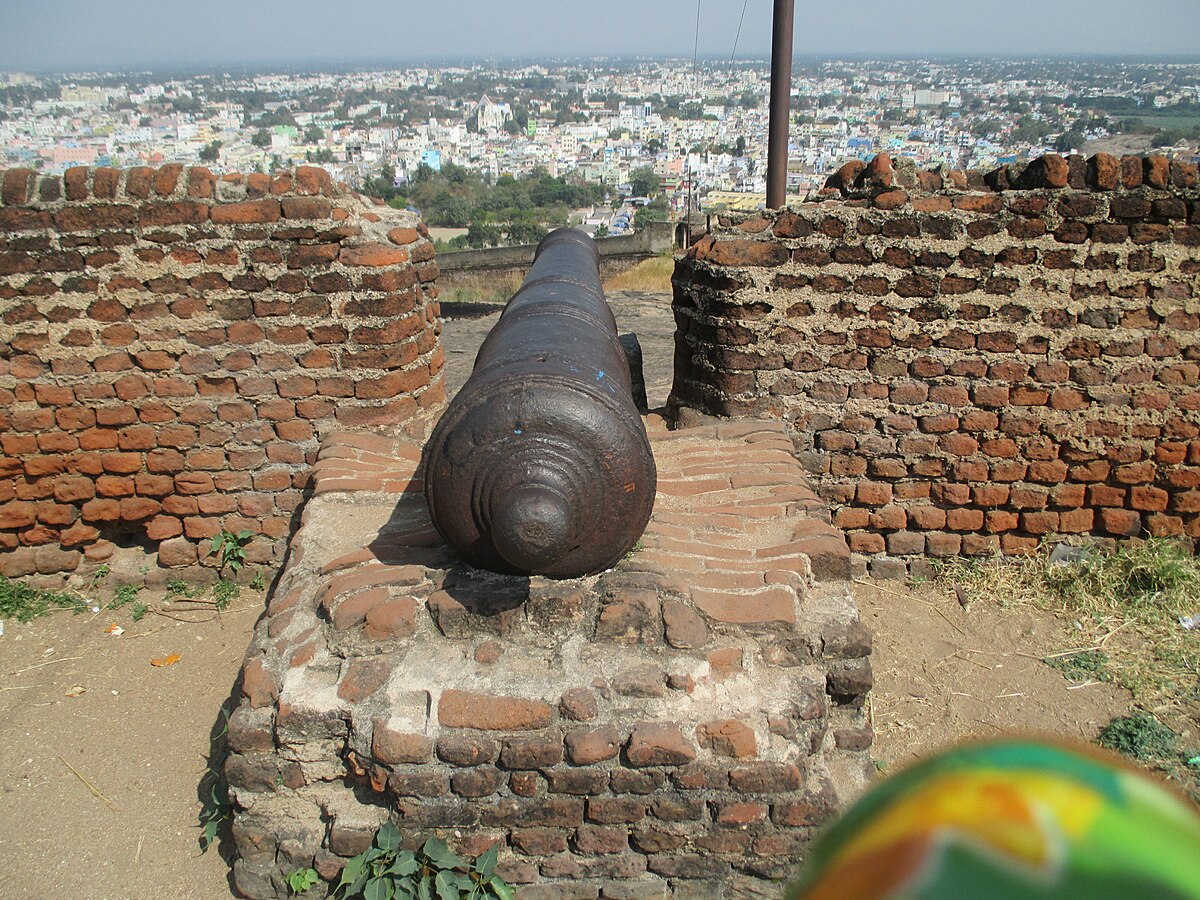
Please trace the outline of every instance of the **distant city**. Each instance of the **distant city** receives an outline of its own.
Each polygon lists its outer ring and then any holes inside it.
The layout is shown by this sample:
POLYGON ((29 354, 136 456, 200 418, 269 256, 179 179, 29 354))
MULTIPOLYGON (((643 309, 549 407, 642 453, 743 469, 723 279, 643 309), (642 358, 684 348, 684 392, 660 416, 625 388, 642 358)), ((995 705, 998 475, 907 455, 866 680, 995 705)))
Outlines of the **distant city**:
MULTIPOLYGON (((443 248, 525 242, 548 227, 569 222, 599 235, 626 233, 646 218, 679 218, 692 211, 761 207, 765 193, 768 63, 717 63, 686 60, 582 61, 514 67, 456 66, 341 72, 235 73, 156 76, 152 73, 0 74, 0 165, 57 173, 73 166, 205 165, 215 172, 270 172, 305 164, 324 166, 338 179, 397 206, 415 207, 436 228, 443 248)), ((866 159, 881 151, 912 158, 920 167, 985 168, 1056 152, 1162 153, 1192 161, 1200 154, 1200 64, 1090 60, 845 60, 797 61, 793 79, 787 192, 800 198, 823 187, 827 176, 850 158, 866 159)))

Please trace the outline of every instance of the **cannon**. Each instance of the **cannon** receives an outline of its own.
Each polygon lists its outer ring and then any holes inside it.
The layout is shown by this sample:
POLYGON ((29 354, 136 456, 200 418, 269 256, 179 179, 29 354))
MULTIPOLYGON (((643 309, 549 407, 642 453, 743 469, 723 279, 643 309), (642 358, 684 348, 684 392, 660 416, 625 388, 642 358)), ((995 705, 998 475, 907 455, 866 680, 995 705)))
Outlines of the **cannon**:
POLYGON ((650 517, 656 490, 656 470, 645 428, 632 397, 629 366, 601 285, 596 244, 581 231, 560 227, 538 244, 532 267, 480 348, 471 376, 446 409, 425 447, 425 495, 435 529, 473 566, 497 572, 571 578, 603 571, 622 558, 640 538, 650 517))

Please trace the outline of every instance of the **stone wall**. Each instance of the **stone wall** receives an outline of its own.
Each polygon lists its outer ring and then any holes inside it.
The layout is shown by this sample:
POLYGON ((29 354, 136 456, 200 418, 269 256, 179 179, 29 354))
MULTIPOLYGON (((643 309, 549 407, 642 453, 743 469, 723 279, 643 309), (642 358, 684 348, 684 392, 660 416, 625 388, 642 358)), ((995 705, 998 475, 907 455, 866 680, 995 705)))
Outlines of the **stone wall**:
POLYGON ((988 174, 921 172, 881 155, 868 166, 853 162, 832 178, 821 199, 776 213, 724 219, 676 267, 674 305, 678 328, 672 405, 717 414, 782 416, 863 567, 897 576, 925 557, 1025 552, 1049 534, 1091 534, 1108 539, 1147 535, 1200 536, 1200 200, 1195 164, 1158 157, 1044 157, 1024 169, 1007 167, 988 174))
POLYGON ((158 169, 70 169, 61 177, 40 177, 25 169, 0 173, 0 572, 7 575, 71 571, 85 558, 103 560, 117 542, 135 540, 158 546, 161 565, 213 564, 197 547, 223 528, 254 532, 250 561, 277 559, 302 504, 321 434, 332 426, 389 428, 415 422, 444 399, 434 253, 422 222, 335 188, 322 168, 301 167, 293 174, 216 177, 206 169, 168 166, 158 169))

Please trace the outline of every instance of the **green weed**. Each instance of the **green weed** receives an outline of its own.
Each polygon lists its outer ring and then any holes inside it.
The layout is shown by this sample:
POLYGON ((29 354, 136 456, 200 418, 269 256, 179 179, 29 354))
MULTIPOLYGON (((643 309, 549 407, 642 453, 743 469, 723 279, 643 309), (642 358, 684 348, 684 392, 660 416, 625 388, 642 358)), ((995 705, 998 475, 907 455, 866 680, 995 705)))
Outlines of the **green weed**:
POLYGON ((245 548, 253 536, 251 531, 244 529, 236 533, 224 529, 212 538, 208 555, 218 554, 219 567, 223 570, 227 569, 235 575, 244 567, 245 559, 245 548))
POLYGON ((1097 743, 1106 748, 1138 760, 1149 761, 1170 759, 1175 755, 1177 736, 1173 730, 1147 713, 1137 712, 1132 715, 1113 719, 1100 733, 1097 743))
POLYGON ((66 609, 78 614, 88 608, 87 600, 69 592, 36 589, 21 581, 0 576, 0 619, 14 618, 21 622, 27 622, 54 609, 66 609))
POLYGON ((169 598, 174 597, 182 597, 187 598, 194 597, 196 593, 196 588, 192 585, 182 579, 177 578, 168 580, 166 587, 166 592, 169 598))
POLYGON ((209 764, 201 780, 200 788, 204 800, 198 816, 201 833, 199 840, 201 852, 206 852, 213 845, 223 824, 232 818, 232 808, 227 785, 221 773, 228 751, 226 739, 231 711, 226 705, 219 708, 222 718, 222 728, 212 741, 209 764))
POLYGON ((114 595, 113 600, 109 603, 110 608, 119 608, 135 601, 142 587, 141 585, 125 584, 120 584, 114 590, 114 595))
POLYGON ((360 897, 370 900, 379 898, 431 898, 435 896, 442 900, 452 900, 456 898, 512 900, 515 890, 494 872, 499 849, 492 847, 473 862, 466 862, 452 852, 441 839, 430 837, 417 853, 400 849, 401 831, 388 821, 377 832, 372 847, 347 862, 332 896, 338 899, 360 897))
POLYGON ((240 595, 241 587, 232 581, 221 579, 213 588, 213 596, 217 610, 222 610, 226 609, 231 601, 240 595))
POLYGON ((290 894, 297 895, 305 893, 319 881, 319 874, 312 867, 304 867, 291 872, 286 878, 290 894))
POLYGON ((1108 657, 1102 650, 1084 650, 1076 653, 1044 658, 1043 663, 1058 670, 1068 679, 1075 682, 1096 681, 1108 682, 1112 678, 1106 668, 1108 657))

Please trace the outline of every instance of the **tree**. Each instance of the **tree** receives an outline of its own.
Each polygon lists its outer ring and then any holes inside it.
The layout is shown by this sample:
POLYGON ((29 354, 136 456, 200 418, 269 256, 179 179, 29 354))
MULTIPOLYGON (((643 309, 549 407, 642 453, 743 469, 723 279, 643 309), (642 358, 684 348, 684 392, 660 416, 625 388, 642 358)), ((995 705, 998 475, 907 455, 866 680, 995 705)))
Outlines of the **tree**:
POLYGON ((1054 149, 1061 153, 1066 153, 1081 148, 1086 139, 1084 134, 1080 131, 1074 128, 1064 132, 1054 141, 1054 149))
POLYGON ((739 135, 735 143, 733 154, 738 157, 742 157, 745 155, 746 145, 746 141, 744 135, 739 135))
POLYGON ((219 152, 223 142, 218 140, 214 140, 199 151, 198 157, 201 162, 216 163, 219 158, 219 152))
POLYGON ((630 174, 630 185, 634 196, 651 196, 658 191, 660 184, 659 178, 649 166, 633 169, 630 174))
POLYGON ((646 144, 645 149, 648 154, 652 155, 656 155, 662 150, 663 146, 662 142, 657 137, 649 139, 649 140, 646 144))
POLYGON ((998 119, 992 118, 976 121, 971 127, 972 133, 979 137, 985 137, 999 133, 1004 126, 998 119))
POLYGON ((251 143, 255 146, 261 149, 265 149, 271 145, 271 138, 266 130, 260 128, 251 138, 251 143))
POLYGON ((597 239, 609 236, 609 230, 605 224, 598 225, 593 234, 593 238, 597 239))
POLYGON ((304 133, 304 141, 307 143, 317 143, 324 139, 324 131, 318 126, 314 124, 310 124, 306 129, 304 133))
POLYGON ((548 233, 546 229, 537 223, 521 221, 510 223, 508 227, 508 239, 510 244, 536 244, 548 233))
POLYGON ((471 223, 465 236, 467 245, 473 248, 482 248, 486 246, 494 247, 499 245, 501 234, 500 229, 494 225, 482 223, 471 223))
POLYGON ((670 217, 669 207, 665 198, 658 198, 641 208, 635 215, 634 224, 637 229, 645 228, 646 223, 653 221, 669 221, 670 217))

